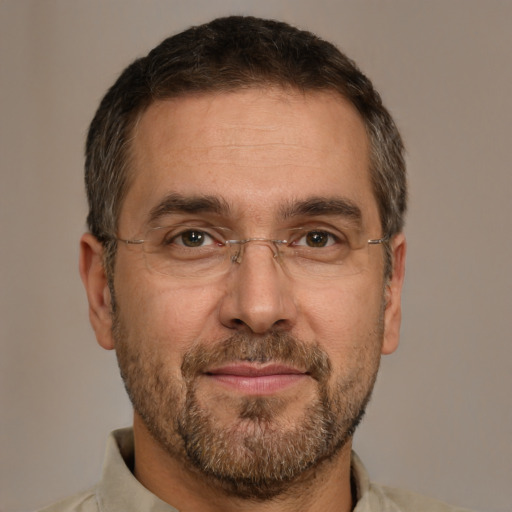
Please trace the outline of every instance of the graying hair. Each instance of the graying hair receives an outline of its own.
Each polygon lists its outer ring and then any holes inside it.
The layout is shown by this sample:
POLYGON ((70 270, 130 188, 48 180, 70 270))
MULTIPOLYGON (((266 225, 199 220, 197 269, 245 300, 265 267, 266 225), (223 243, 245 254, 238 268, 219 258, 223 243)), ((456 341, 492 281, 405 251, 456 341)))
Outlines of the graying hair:
MULTIPOLYGON (((353 62, 333 45, 308 32, 277 21, 234 16, 214 20, 209 23, 189 29, 165 40, 144 57, 137 60, 127 67, 104 97, 90 125, 86 145, 85 179, 89 205, 88 228, 104 245, 107 276, 112 276, 115 262, 117 224, 122 203, 130 184, 130 150, 134 124, 141 114, 155 101, 197 93, 223 92, 256 87, 282 87, 304 92, 335 91, 354 105, 363 119, 370 140, 371 182, 379 210, 383 234, 392 237, 403 229, 406 206, 406 176, 402 139, 393 120, 370 81, 353 62)), ((391 272, 391 252, 388 244, 385 272, 388 277, 391 272)))

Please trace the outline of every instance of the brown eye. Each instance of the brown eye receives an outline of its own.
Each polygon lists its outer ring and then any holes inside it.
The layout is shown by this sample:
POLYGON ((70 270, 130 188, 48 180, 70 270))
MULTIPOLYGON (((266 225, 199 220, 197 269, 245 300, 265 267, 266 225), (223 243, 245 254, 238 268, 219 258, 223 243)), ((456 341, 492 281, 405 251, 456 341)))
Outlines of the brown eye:
POLYGON ((203 231, 195 230, 189 230, 184 232, 177 236, 174 240, 177 245, 182 245, 186 247, 198 247, 202 246, 206 244, 211 244, 213 241, 209 235, 203 231))
POLYGON ((309 247, 320 248, 330 245, 334 242, 334 238, 332 234, 322 231, 310 231, 305 235, 304 240, 305 244, 309 247))

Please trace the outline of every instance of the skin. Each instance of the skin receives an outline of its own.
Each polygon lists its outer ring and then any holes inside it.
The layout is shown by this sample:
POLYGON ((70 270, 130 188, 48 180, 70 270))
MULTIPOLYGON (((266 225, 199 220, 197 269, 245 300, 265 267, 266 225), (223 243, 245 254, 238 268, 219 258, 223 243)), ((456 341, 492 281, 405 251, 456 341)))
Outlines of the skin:
MULTIPOLYGON (((186 197, 204 194, 223 198, 230 208, 229 216, 221 215, 216 219, 248 237, 270 237, 285 222, 278 217, 283 203, 318 198, 346 197, 362 211, 362 226, 370 239, 382 237, 378 210, 369 179, 369 144, 362 119, 352 106, 338 95, 327 93, 303 94, 275 89, 255 89, 239 92, 193 96, 154 103, 141 117, 135 129, 132 151, 132 181, 120 213, 118 236, 137 239, 146 229, 150 210, 169 193, 178 193, 186 197)), ((392 239, 393 275, 384 281, 382 246, 370 247, 369 265, 363 272, 340 279, 308 279, 290 277, 273 257, 268 245, 255 243, 246 246, 243 259, 226 277, 201 283, 177 281, 148 270, 140 248, 120 246, 116 259, 114 284, 119 314, 130 343, 144 342, 140 349, 145 358, 157 358, 169 376, 182 383, 180 368, 184 354, 199 342, 214 344, 239 332, 261 337, 276 329, 318 346, 327 353, 332 365, 332 379, 361 379, 365 384, 373 378, 381 354, 393 353, 398 343, 401 312, 400 300, 405 258, 405 239, 401 233, 392 239), (363 360, 369 371, 360 371, 363 360)), ((350 485, 350 440, 336 455, 302 476, 300 486, 278 499, 262 502, 244 502, 210 485, 152 438, 138 413, 134 413, 135 476, 156 495, 183 511, 277 510, 299 509, 307 511, 352 510, 350 485)), ((101 245, 88 233, 81 240, 80 270, 90 304, 90 319, 100 345, 106 349, 117 348, 112 331, 111 299, 103 266, 101 245)), ((234 422, 236 402, 246 394, 258 392, 220 379, 203 378, 198 381, 197 397, 220 425, 230 426, 234 422)), ((316 393, 311 378, 296 378, 269 393, 283 399, 285 406, 275 421, 286 430, 299 418, 316 393)), ((287 220, 295 225, 311 221, 310 217, 287 220)), ((314 221, 329 222, 330 218, 318 218, 314 221)))

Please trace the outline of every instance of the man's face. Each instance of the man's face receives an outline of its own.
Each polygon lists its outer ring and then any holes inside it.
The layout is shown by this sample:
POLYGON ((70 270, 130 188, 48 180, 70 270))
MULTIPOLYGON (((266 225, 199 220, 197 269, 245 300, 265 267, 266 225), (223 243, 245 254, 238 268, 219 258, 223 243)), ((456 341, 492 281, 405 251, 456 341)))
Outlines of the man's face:
MULTIPOLYGON (((230 263, 228 271, 218 275, 166 276, 148 267, 142 247, 120 245, 116 259, 114 283, 116 305, 112 340, 96 331, 103 346, 115 345, 123 377, 139 418, 160 446, 172 457, 198 469, 234 494, 264 498, 280 492, 304 471, 334 456, 346 443, 361 416, 372 389, 382 351, 393 351, 397 337, 388 333, 383 247, 369 246, 367 265, 355 274, 325 277, 311 272, 294 274, 274 255, 275 249, 269 242, 253 241, 244 247, 241 261, 230 263)), ((368 142, 364 126, 356 110, 337 95, 324 93, 305 94, 259 89, 230 93, 193 96, 154 103, 141 117, 135 128, 131 156, 131 183, 120 214, 118 237, 125 239, 142 239, 148 228, 164 225, 186 224, 202 229, 219 226, 228 229, 239 238, 272 238, 300 227, 330 230, 348 222, 367 239, 382 237, 378 211, 370 183, 368 142), (340 205, 348 205, 359 213, 348 220, 340 205)))

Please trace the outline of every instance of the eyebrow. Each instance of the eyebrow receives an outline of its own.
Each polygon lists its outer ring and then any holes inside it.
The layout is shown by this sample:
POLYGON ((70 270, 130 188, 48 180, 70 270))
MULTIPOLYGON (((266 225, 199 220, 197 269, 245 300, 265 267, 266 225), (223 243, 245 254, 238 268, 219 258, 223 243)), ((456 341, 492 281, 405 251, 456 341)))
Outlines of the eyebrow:
MULTIPOLYGON (((362 223, 362 213, 360 208, 352 201, 346 198, 334 197, 335 198, 315 197, 299 201, 290 201, 281 206, 279 213, 281 218, 286 219, 299 216, 312 217, 325 215, 343 217, 359 225, 362 223)), ((231 208, 225 199, 217 196, 208 195, 186 196, 176 193, 169 193, 157 205, 152 208, 149 214, 149 223, 153 223, 168 215, 180 213, 211 213, 221 216, 229 216, 231 208)))
POLYGON ((352 201, 346 198, 336 197, 332 198, 314 197, 301 201, 293 201, 281 207, 281 215, 284 219, 297 216, 319 216, 323 215, 332 216, 339 216, 344 217, 358 224, 362 224, 362 213, 360 208, 352 201))
POLYGON ((155 206, 151 210, 149 214, 149 223, 152 223, 167 215, 175 213, 213 213, 219 215, 223 215, 227 216, 230 210, 228 203, 224 199, 214 196, 207 195, 193 196, 186 196, 176 193, 172 193, 167 195, 155 206))

